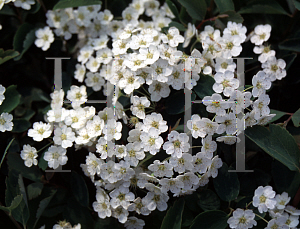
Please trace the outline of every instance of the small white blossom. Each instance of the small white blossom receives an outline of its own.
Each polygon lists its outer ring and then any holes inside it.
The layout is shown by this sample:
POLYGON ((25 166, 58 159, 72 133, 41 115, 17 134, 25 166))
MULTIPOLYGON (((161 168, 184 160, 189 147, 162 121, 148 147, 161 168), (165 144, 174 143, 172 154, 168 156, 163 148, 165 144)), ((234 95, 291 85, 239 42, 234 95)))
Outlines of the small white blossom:
POLYGON ((30 167, 34 164, 35 165, 39 164, 38 163, 37 159, 36 159, 38 156, 36 148, 32 147, 28 144, 27 145, 23 145, 23 150, 21 151, 21 155, 20 155, 23 160, 24 160, 24 164, 28 167, 30 167))

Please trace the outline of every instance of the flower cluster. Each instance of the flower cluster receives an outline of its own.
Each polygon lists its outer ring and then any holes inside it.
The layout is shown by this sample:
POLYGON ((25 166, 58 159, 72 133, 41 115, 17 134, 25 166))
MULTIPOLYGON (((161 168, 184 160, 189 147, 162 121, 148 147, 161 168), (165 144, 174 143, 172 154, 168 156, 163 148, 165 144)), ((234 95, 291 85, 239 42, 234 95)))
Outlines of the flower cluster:
MULTIPOLYGON (((236 65, 232 58, 240 55, 243 43, 247 41, 246 26, 229 21, 223 32, 210 26, 206 26, 203 31, 197 31, 194 25, 189 24, 183 37, 176 27, 170 27, 165 32, 162 28, 167 27, 174 16, 166 4, 161 6, 157 0, 134 0, 122 13, 122 20, 116 20, 109 10, 100 11, 100 5, 64 9, 46 12, 48 26, 36 31, 36 45, 46 51, 54 40, 54 34, 68 41, 75 33, 78 38, 77 64, 74 78, 85 85, 77 86, 73 85, 66 93, 66 98, 72 103, 68 108, 62 107, 65 95, 64 90, 56 90, 51 95, 51 107, 46 116, 46 123, 36 122, 27 134, 36 141, 41 141, 46 138, 52 138, 54 144, 48 148, 44 155, 49 167, 55 169, 67 163, 67 150, 74 145, 77 150, 85 146, 89 151, 85 163, 80 165, 84 172, 92 181, 97 189, 96 200, 92 205, 100 218, 115 217, 128 228, 143 228, 144 221, 133 216, 129 216, 130 212, 148 216, 153 210, 166 211, 169 194, 177 196, 190 194, 199 187, 207 184, 210 177, 215 178, 218 174, 218 170, 222 165, 222 160, 216 155, 217 141, 233 144, 239 141, 238 135, 247 126, 264 125, 270 121, 273 116, 268 107, 270 100, 266 93, 275 79, 281 80, 285 75, 285 61, 275 58, 275 52, 261 46, 270 36, 271 28, 267 25, 258 25, 248 38, 256 45, 253 52, 260 54, 259 59, 262 63, 263 71, 259 71, 253 78, 252 92, 238 90, 240 85, 236 72, 236 65), (215 82, 213 86, 214 94, 204 97, 202 101, 208 112, 216 114, 213 120, 194 114, 186 124, 192 136, 171 129, 161 114, 156 112, 156 103, 170 95, 171 90, 193 89, 200 77, 200 73, 211 76, 215 82), (105 96, 113 94, 113 105, 97 112, 94 106, 86 106, 87 98, 87 86, 97 92, 102 90, 105 96), (190 56, 179 50, 180 45, 187 47, 194 35, 202 45, 203 51, 193 49, 190 56), (201 138, 201 150, 194 155, 190 153, 190 137, 201 138), (125 109, 118 99, 121 93, 129 98, 131 103, 130 108, 125 109), (145 160, 157 154, 164 156, 164 161, 154 160, 149 166, 145 166, 145 160), (252 110, 245 115, 245 123, 235 116, 251 106, 252 110), (129 126, 128 138, 121 135, 125 124, 129 126), (144 190, 145 196, 137 196, 136 189, 144 190), (143 15, 149 17, 149 22, 138 18, 143 15), (213 134, 222 135, 214 140, 213 134)), ((36 165, 37 150, 26 144, 21 154, 26 166, 36 165)), ((249 224, 254 225, 252 213, 237 211, 234 216, 249 219, 249 224)), ((259 209, 264 211, 266 206, 260 205, 259 209)))
MULTIPOLYGON (((288 204, 291 198, 288 195, 288 193, 284 192, 281 194, 276 194, 273 190, 271 186, 259 186, 255 191, 252 203, 253 206, 258 208, 259 213, 269 212, 270 221, 265 220, 268 226, 265 229, 279 228, 282 229, 292 229, 296 228, 299 223, 300 210, 299 210, 288 204)), ((228 223, 230 228, 242 229, 252 228, 257 225, 255 218, 256 215, 260 218, 263 218, 254 213, 252 209, 247 209, 245 210, 239 208, 233 211, 233 216, 228 219, 228 223)))
MULTIPOLYGON (((8 131, 12 131, 13 127, 13 121, 12 123, 13 117, 10 113, 4 112, 0 115, 0 131, 3 132, 8 131)), ((0 84, 0 105, 2 104, 5 98, 4 94, 6 90, 6 88, 0 84)))

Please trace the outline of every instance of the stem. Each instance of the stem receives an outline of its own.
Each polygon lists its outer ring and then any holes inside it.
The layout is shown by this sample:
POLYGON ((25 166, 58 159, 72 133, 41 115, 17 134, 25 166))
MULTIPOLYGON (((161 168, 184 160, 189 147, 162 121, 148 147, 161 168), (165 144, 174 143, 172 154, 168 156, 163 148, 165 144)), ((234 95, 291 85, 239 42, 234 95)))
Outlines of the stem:
POLYGON ((53 143, 53 141, 51 142, 45 146, 41 148, 41 149, 36 152, 37 153, 41 151, 53 143))
POLYGON ((270 223, 268 221, 259 215, 255 213, 254 213, 256 216, 263 220, 267 223, 270 223))
POLYGON ((248 88, 243 91, 246 91, 253 88, 255 86, 252 86, 248 88))
POLYGON ((215 115, 212 120, 212 122, 213 122, 216 116, 217 115, 215 115))
POLYGON ((249 72, 250 71, 260 67, 261 66, 256 66, 252 68, 246 70, 245 73, 249 72))
POLYGON ((190 49, 190 52, 192 52, 195 45, 199 42, 197 38, 196 40, 192 45, 190 49))
POLYGON ((247 210, 250 205, 251 204, 254 202, 252 200, 250 203, 246 205, 246 208, 247 210))
POLYGON ((192 148, 199 148, 203 146, 191 146, 193 147, 189 147, 192 148))
POLYGON ((226 14, 223 14, 219 15, 215 17, 210 18, 205 20, 201 20, 203 21, 195 28, 199 30, 204 23, 208 21, 214 21, 219 18, 223 18, 228 17, 230 16, 226 14))
POLYGON ((40 4, 43 9, 46 14, 47 12, 47 10, 42 0, 38 0, 36 1, 40 4))
POLYGON ((141 87, 146 93, 146 94, 150 96, 150 94, 143 86, 141 87))
MULTIPOLYGON (((11 214, 6 211, 4 211, 14 224, 18 229, 22 229, 22 228, 18 223, 11 215, 11 214)), ((1 203, 0 201, 0 206, 5 206, 1 203)))
POLYGON ((292 115, 284 122, 283 126, 285 129, 288 123, 291 119, 293 115, 292 115))
POLYGON ((149 98, 149 96, 137 90, 135 91, 138 92, 148 98, 149 98))

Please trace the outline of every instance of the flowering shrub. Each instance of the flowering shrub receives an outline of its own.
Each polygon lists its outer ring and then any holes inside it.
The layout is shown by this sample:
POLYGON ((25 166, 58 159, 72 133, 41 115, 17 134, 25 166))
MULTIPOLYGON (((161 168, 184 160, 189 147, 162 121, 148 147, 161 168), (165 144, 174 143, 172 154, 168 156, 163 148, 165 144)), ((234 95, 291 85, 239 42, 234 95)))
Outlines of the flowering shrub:
MULTIPOLYGON (((220 1, 189 1, 185 0, 171 1, 143 0, 102 2, 97 0, 63 0, 47 3, 40 0, 16 0, 0 2, 0 17, 10 19, 2 22, 2 26, 8 37, 13 35, 13 50, 1 50, 1 66, 13 77, 4 80, 0 87, 0 129, 5 143, 1 163, 6 186, 0 208, 8 215, 9 223, 19 228, 78 228, 201 228, 297 228, 298 222, 300 154, 299 137, 300 112, 295 105, 291 107, 272 102, 281 100, 275 93, 282 95, 280 83, 292 78, 287 71, 297 59, 296 38, 291 31, 298 28, 295 23, 300 5, 297 1, 288 1, 292 15, 277 1, 262 3, 253 1, 234 4, 232 0, 220 1), (271 14, 290 22, 283 41, 273 37, 273 30, 278 33, 271 14), (278 111, 288 109, 295 113, 278 111), (9 27, 15 28, 11 33, 9 27)), ((8 38, 4 37, 5 45, 11 47, 8 38)))

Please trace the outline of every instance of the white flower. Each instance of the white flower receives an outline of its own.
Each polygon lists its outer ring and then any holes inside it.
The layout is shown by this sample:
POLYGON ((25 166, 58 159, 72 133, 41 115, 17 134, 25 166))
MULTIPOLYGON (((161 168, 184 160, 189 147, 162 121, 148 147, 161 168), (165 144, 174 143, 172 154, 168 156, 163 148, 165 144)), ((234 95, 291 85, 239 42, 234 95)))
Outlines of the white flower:
POLYGON ((168 84, 166 83, 162 83, 158 81, 155 80, 149 87, 149 89, 148 89, 151 95, 151 101, 158 102, 161 98, 165 98, 169 96, 170 92, 171 92, 168 84))
POLYGON ((209 135, 204 138, 202 138, 202 143, 201 152, 206 154, 208 157, 212 158, 213 154, 213 152, 215 152, 217 148, 217 144, 216 142, 212 140, 212 136, 210 135, 209 135))
POLYGON ((237 142, 239 143, 240 142, 240 138, 236 136, 232 135, 227 135, 223 136, 217 137, 216 141, 221 142, 225 142, 223 143, 231 145, 236 143, 237 142))
POLYGON ((261 213, 266 212, 269 210, 267 209, 272 209, 274 208, 276 204, 276 200, 274 198, 276 193, 273 191, 271 186, 265 186, 267 187, 259 186, 255 191, 253 199, 253 205, 254 207, 258 207, 258 211, 261 213))
POLYGON ((252 102, 251 99, 251 92, 242 92, 238 90, 234 90, 232 94, 231 93, 230 98, 228 101, 232 102, 231 105, 231 109, 235 114, 239 114, 242 110, 250 106, 252 102))
POLYGON ((226 114, 225 108, 226 109, 228 109, 231 105, 227 101, 223 100, 221 95, 216 93, 215 93, 211 96, 205 96, 202 101, 203 101, 203 104, 207 106, 206 108, 208 112, 215 113, 216 113, 216 115, 222 116, 226 114))
POLYGON ((152 126, 153 127, 157 129, 158 131, 159 129, 159 134, 167 131, 168 129, 167 122, 163 120, 163 118, 161 114, 153 112, 151 115, 146 115, 145 119, 143 120, 143 124, 142 129, 143 131, 148 132, 152 126))
POLYGON ((189 136, 185 133, 179 133, 176 131, 171 131, 168 135, 168 139, 169 141, 164 143, 163 148, 166 152, 167 154, 171 154, 172 158, 173 157, 181 158, 183 152, 188 152, 190 147, 189 140, 189 136))
POLYGON ((184 186, 183 188, 184 190, 188 190, 192 189, 193 184, 194 185, 197 185, 199 183, 199 179, 194 173, 190 172, 186 173, 182 174, 184 175, 178 175, 177 178, 178 179, 183 182, 184 186))
POLYGON ((268 105, 270 102, 270 100, 269 95, 265 94, 263 94, 259 96, 257 100, 253 103, 253 107, 255 112, 254 117, 256 119, 260 118, 262 116, 268 115, 270 113, 270 109, 269 109, 268 105))
POLYGON ((208 156, 207 154, 202 152, 198 152, 197 154, 193 156, 193 160, 194 172, 197 172, 202 174, 206 172, 209 166, 211 165, 212 161, 208 156))
POLYGON ((289 202, 291 198, 291 197, 288 196, 288 193, 284 192, 280 195, 281 194, 277 194, 275 197, 276 203, 277 201, 276 205, 277 209, 284 209, 285 207, 289 202))
POLYGON ((128 218, 124 225, 126 228, 127 229, 141 229, 145 226, 145 222, 141 219, 135 218, 137 217, 131 216, 133 217, 128 217, 128 218))
POLYGON ((1 132, 10 131, 13 129, 13 124, 12 119, 13 121, 13 116, 10 114, 5 112, 0 115, 0 130, 1 132))
POLYGON ((184 183, 180 180, 177 178, 164 178, 160 180, 159 183, 162 187, 161 188, 162 192, 166 194, 169 190, 173 193, 177 195, 184 186, 184 183))
POLYGON ((96 152, 100 153, 101 155, 101 159, 106 159, 108 157, 112 157, 114 153, 115 149, 115 146, 113 142, 112 141, 108 141, 106 140, 102 137, 100 137, 97 144, 96 145, 96 152))
POLYGON ((71 110, 70 110, 69 114, 65 119, 64 121, 66 125, 70 126, 75 129, 79 129, 83 127, 84 127, 85 124, 87 119, 85 115, 86 113, 84 109, 80 107, 79 108, 71 110))
POLYGON ((262 64, 263 71, 265 72, 270 79, 271 81, 275 81, 276 79, 280 80, 286 76, 286 69, 285 71, 286 64, 284 60, 282 59, 276 59, 276 57, 272 56, 268 58, 268 59, 266 62, 262 64))
POLYGON ((127 162, 122 160, 118 163, 116 163, 114 168, 115 168, 116 171, 115 172, 118 179, 118 180, 122 180, 122 182, 126 182, 130 181, 133 176, 135 175, 135 171, 131 168, 130 169, 130 164, 127 162))
POLYGON ((44 156, 44 160, 47 161, 48 161, 48 166, 51 168, 55 169, 59 167, 59 165, 64 165, 67 163, 68 159, 68 158, 66 155, 66 149, 63 148, 59 146, 50 146, 47 152, 45 152, 44 156))
POLYGON ((234 72, 236 68, 236 64, 234 62, 232 58, 228 59, 220 57, 217 57, 216 60, 215 70, 216 72, 220 72, 224 73, 226 70, 234 72))
POLYGON ((220 44, 221 42, 222 50, 222 57, 228 59, 234 56, 234 57, 240 55, 241 51, 242 51, 242 47, 240 41, 241 40, 240 37, 233 36, 226 34, 225 34, 219 42, 220 44))
POLYGON ((170 163, 173 167, 175 172, 178 172, 180 174, 185 172, 186 171, 193 171, 194 168, 192 162, 193 162, 193 158, 191 154, 187 153, 183 153, 181 158, 171 157, 169 160, 170 163))
POLYGON ((194 24, 188 23, 188 27, 184 34, 184 36, 185 40, 183 44, 183 48, 186 48, 189 44, 191 40, 191 38, 195 35, 196 31, 196 28, 194 24))
POLYGON ((289 226, 289 228, 296 228, 297 225, 298 227, 299 221, 299 216, 289 215, 288 213, 284 213, 281 215, 287 218, 287 219, 285 223, 285 224, 289 226))
POLYGON ((235 37, 237 37, 240 43, 242 43, 246 40, 246 36, 247 28, 240 23, 233 22, 229 21, 227 24, 227 28, 224 29, 223 34, 229 35, 235 37))
POLYGON ((129 188, 128 188, 121 186, 119 188, 115 189, 111 192, 109 194, 111 198, 110 202, 113 209, 118 208, 116 207, 121 206, 126 209, 127 209, 130 203, 130 201, 133 201, 135 197, 133 193, 131 192, 129 192, 129 188))
POLYGON ((98 91, 102 89, 102 86, 104 86, 105 82, 104 78, 98 73, 92 73, 90 72, 86 74, 87 78, 86 77, 85 82, 88 87, 93 87, 91 88, 95 91, 98 91))
POLYGON ((171 85, 175 90, 179 90, 183 88, 186 79, 185 78, 186 74, 190 74, 187 72, 182 71, 182 64, 180 65, 176 65, 173 67, 173 71, 171 75, 168 76, 168 80, 167 84, 171 85))
POLYGON ((254 30, 254 34, 251 38, 250 41, 256 45, 262 45, 262 43, 268 40, 270 36, 271 28, 272 27, 268 24, 264 25, 260 25, 256 26, 254 30))
POLYGON ((145 199, 144 198, 142 199, 139 197, 138 197, 133 201, 134 202, 129 205, 127 210, 130 211, 134 211, 139 214, 145 215, 149 215, 151 211, 147 208, 145 199))
POLYGON ((114 119, 109 119, 104 127, 103 131, 104 137, 104 139, 110 141, 114 139, 118 140, 120 139, 122 135, 121 133, 122 129, 122 125, 121 122, 118 122, 114 119))
POLYGON ((208 167, 208 172, 207 172, 209 176, 213 177, 213 178, 217 177, 218 173, 218 169, 222 167, 223 164, 221 159, 217 157, 219 156, 218 155, 216 156, 212 159, 212 162, 209 168, 208 167))
POLYGON ((112 53, 111 49, 107 48, 105 48, 98 50, 96 53, 96 57, 98 62, 101 63, 105 64, 109 64, 112 59, 112 57, 113 53, 112 53))
POLYGON ((90 175, 95 175, 97 173, 99 176, 100 172, 100 167, 103 163, 103 161, 95 156, 96 155, 92 153, 90 151, 88 156, 86 156, 86 160, 87 170, 88 171, 90 175))
POLYGON ((15 6, 18 7, 20 7, 26 10, 30 10, 31 9, 31 5, 34 5, 35 3, 35 1, 33 0, 16 0, 14 1, 13 1, 15 6))
POLYGON ((98 216, 103 219, 111 216, 111 210, 109 197, 105 192, 105 191, 100 188, 97 188, 97 192, 96 197, 97 201, 93 202, 93 208, 97 213, 98 211, 98 216))
POLYGON ((155 155, 160 150, 161 146, 163 143, 164 142, 162 137, 159 136, 159 130, 153 127, 151 127, 148 132, 143 132, 141 133, 140 138, 142 140, 142 144, 144 151, 148 152, 149 150, 150 154, 155 155))
POLYGON ((67 99, 71 101, 71 104, 73 108, 76 108, 81 107, 79 106, 87 101, 87 98, 86 87, 83 85, 79 87, 74 85, 72 85, 70 89, 67 93, 67 99))
POLYGON ((92 55, 94 51, 92 47, 90 46, 84 46, 84 47, 80 49, 79 54, 77 58, 78 62, 81 62, 81 64, 85 64, 91 56, 92 55))
POLYGON ((109 10, 105 9, 103 12, 99 12, 97 16, 97 19, 102 23, 100 24, 106 25, 110 23, 110 22, 113 18, 113 16, 109 10))
POLYGON ((225 73, 223 73, 219 72, 215 74, 214 78, 216 82, 215 82, 213 86, 213 90, 218 93, 222 93, 222 91, 224 95, 228 97, 232 94, 233 91, 239 87, 239 80, 234 78, 234 73, 230 71, 225 71, 225 73))
POLYGON ((134 90, 139 88, 142 82, 139 77, 136 77, 135 72, 128 70, 123 74, 123 78, 121 78, 118 84, 120 87, 121 88, 125 90, 123 91, 127 94, 131 94, 134 90))
POLYGON ((133 115, 137 116, 138 118, 143 119, 145 118, 145 108, 150 106, 150 101, 146 98, 148 97, 144 97, 132 96, 131 98, 132 106, 130 107, 130 111, 131 109, 133 115))
POLYGON ((155 160, 153 163, 148 166, 148 169, 153 172, 154 176, 159 177, 172 177, 173 173, 173 166, 169 163, 167 161, 161 162, 159 160, 155 160))
POLYGON ((5 98, 4 94, 6 90, 6 88, 0 84, 0 105, 1 105, 5 98))
POLYGON ((165 211, 167 208, 168 207, 167 202, 169 199, 168 195, 162 193, 160 188, 156 187, 152 184, 146 184, 147 189, 149 189, 150 190, 144 198, 147 206, 150 211, 154 211, 156 208, 160 211, 165 211))
POLYGON ((237 125, 236 116, 234 113, 230 112, 229 114, 225 114, 224 116, 216 116, 215 120, 220 124, 217 129, 216 132, 219 134, 223 134, 226 130, 226 133, 230 135, 235 133, 237 130, 237 125))
POLYGON ((129 143, 126 145, 127 153, 127 154, 124 159, 125 159, 125 161, 129 162, 131 166, 137 166, 139 162, 139 160, 143 160, 145 156, 145 155, 141 147, 141 144, 139 142, 135 142, 133 143, 129 143))
POLYGON ((163 34, 162 33, 161 38, 163 42, 163 43, 167 43, 172 47, 177 47, 179 43, 183 43, 184 41, 184 37, 180 35, 179 30, 175 27, 170 27, 168 31, 167 35, 163 34))
POLYGON ((153 64, 159 59, 160 53, 157 48, 156 46, 151 44, 148 48, 140 48, 139 50, 141 59, 144 60, 144 64, 146 65, 150 65, 153 64))
POLYGON ((211 135, 212 135, 217 132, 216 131, 218 127, 218 123, 214 122, 207 118, 202 118, 199 122, 199 127, 201 130, 201 132, 204 132, 204 136, 201 138, 205 137, 206 134, 211 135))
POLYGON ((201 119, 199 115, 195 114, 193 115, 192 116, 190 121, 189 119, 187 123, 187 127, 191 132, 193 137, 196 138, 201 137, 201 138, 205 137, 206 133, 200 128, 200 121, 201 119))
POLYGON ((29 129, 28 132, 28 136, 33 138, 34 141, 41 141, 45 138, 47 138, 51 135, 52 131, 52 128, 50 124, 48 124, 41 122, 35 122, 33 125, 33 129, 29 129))
POLYGON ((75 134, 72 130, 72 128, 68 127, 65 125, 64 125, 60 128, 61 127, 56 127, 54 130, 54 135, 53 139, 55 144, 57 145, 61 145, 63 148, 67 148, 72 146, 74 141, 75 141, 75 134))
POLYGON ((138 12, 136 11, 137 10, 131 7, 128 7, 124 9, 122 13, 123 21, 123 23, 124 25, 131 24, 135 26, 138 25, 138 20, 137 20, 139 16, 138 12))
POLYGON ((275 219, 270 220, 268 223, 267 227, 264 229, 271 229, 275 228, 280 229, 289 229, 290 227, 284 223, 287 221, 287 217, 283 216, 281 216, 275 219))
POLYGON ((271 81, 269 77, 268 77, 264 71, 260 71, 255 75, 254 75, 252 79, 252 83, 254 87, 252 90, 252 94, 254 97, 258 97, 263 94, 264 94, 266 90, 268 90, 271 86, 271 81))
POLYGON ((294 207, 290 205, 287 205, 284 210, 292 215, 299 216, 300 214, 300 210, 299 210, 294 207))
POLYGON ((42 29, 38 29, 35 33, 37 39, 35 40, 35 44, 37 47, 42 48, 43 51, 45 51, 49 49, 50 45, 54 40, 54 35, 51 29, 47 26, 42 29))
POLYGON ((265 63, 268 59, 270 57, 275 57, 275 51, 270 49, 270 46, 265 46, 261 45, 259 46, 255 46, 253 50, 253 52, 257 54, 262 54, 260 55, 259 55, 258 59, 261 63, 265 63))
POLYGON ((27 145, 23 145, 23 151, 22 149, 20 157, 24 160, 24 164, 28 167, 30 167, 33 165, 31 164, 37 165, 38 163, 37 159, 36 159, 38 156, 36 148, 32 147, 28 144, 27 145))
POLYGON ((230 228, 245 229, 252 228, 252 227, 257 225, 257 222, 254 220, 255 216, 255 215, 252 210, 245 210, 238 208, 233 212, 233 216, 228 219, 227 222, 228 223, 230 228))
POLYGON ((127 210, 120 206, 115 209, 112 209, 112 216, 116 218, 117 218, 120 223, 125 223, 127 221, 127 217, 129 213, 128 212, 127 210))

